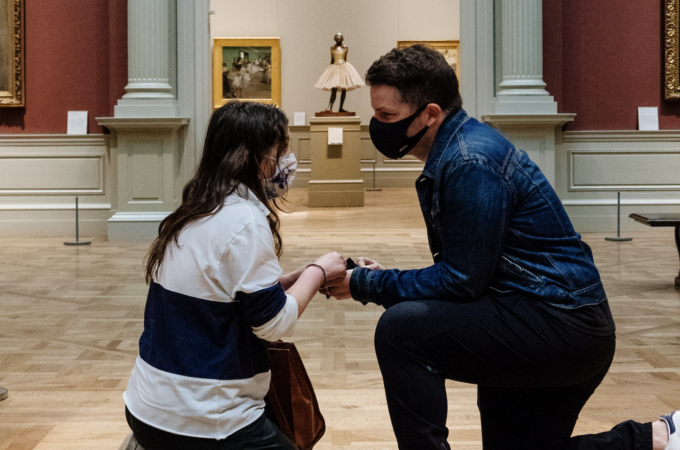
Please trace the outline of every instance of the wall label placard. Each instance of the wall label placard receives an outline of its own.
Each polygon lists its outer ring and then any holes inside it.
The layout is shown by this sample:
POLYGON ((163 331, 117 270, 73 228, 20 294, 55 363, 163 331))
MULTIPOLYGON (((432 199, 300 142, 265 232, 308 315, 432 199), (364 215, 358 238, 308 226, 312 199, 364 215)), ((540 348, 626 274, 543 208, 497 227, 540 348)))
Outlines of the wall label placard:
POLYGON ((72 135, 82 135, 87 134, 88 115, 88 111, 68 111, 67 130, 67 134, 72 135))
POLYGON ((659 129, 658 107, 638 107, 638 115, 639 131, 658 131, 659 129))
POLYGON ((343 127, 328 127, 328 145, 343 145, 343 127))

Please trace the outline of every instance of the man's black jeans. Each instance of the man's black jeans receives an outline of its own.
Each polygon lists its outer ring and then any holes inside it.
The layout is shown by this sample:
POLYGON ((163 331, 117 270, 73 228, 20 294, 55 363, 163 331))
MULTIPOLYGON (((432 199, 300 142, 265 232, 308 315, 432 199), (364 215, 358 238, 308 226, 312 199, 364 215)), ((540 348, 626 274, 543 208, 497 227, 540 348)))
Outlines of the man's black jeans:
POLYGON ((615 352, 615 335, 599 336, 578 330, 546 311, 546 306, 536 307, 536 301, 517 295, 487 296, 470 303, 439 301, 415 301, 399 303, 386 310, 378 324, 375 337, 376 352, 383 376, 390 417, 401 450, 449 449, 446 424, 447 402, 445 378, 478 385, 478 405, 481 417, 484 450, 557 450, 652 449, 652 429, 650 423, 624 422, 608 432, 595 435, 571 437, 579 413, 607 372, 615 352))

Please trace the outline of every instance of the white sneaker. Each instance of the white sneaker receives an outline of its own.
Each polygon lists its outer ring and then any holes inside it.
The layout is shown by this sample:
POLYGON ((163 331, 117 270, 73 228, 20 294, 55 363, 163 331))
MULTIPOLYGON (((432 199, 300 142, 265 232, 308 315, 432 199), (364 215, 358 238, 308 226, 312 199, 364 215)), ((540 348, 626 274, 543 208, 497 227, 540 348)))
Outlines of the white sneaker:
POLYGON ((680 430, 677 429, 680 425, 680 410, 661 417, 661 420, 666 423, 669 434, 669 441, 664 450, 680 450, 680 430))

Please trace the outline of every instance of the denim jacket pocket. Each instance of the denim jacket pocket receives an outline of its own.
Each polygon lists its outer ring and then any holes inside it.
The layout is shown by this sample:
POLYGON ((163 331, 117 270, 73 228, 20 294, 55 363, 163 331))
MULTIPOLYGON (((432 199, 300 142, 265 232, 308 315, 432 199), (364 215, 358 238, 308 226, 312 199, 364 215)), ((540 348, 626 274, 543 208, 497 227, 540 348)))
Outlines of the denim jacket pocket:
POLYGON ((536 288, 541 285, 543 280, 539 277, 516 263, 506 256, 501 255, 500 269, 504 271, 509 275, 514 275, 514 277, 518 277, 520 282, 524 285, 531 288, 536 288))

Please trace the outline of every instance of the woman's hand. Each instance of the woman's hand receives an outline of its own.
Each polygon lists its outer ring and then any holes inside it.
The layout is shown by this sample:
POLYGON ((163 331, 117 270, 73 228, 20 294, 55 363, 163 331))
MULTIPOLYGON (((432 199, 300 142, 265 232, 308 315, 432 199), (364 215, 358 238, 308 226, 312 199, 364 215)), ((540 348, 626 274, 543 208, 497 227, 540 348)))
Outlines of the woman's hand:
MULTIPOLYGON (((306 265, 302 272, 296 275, 296 280, 290 288, 286 290, 286 293, 294 297, 298 305, 298 317, 302 314, 313 297, 324 281, 322 277, 322 270, 318 267, 306 265)), ((313 264, 320 266, 325 274, 325 279, 327 282, 338 278, 344 279, 346 272, 346 262, 339 252, 332 252, 318 258, 313 264)))
POLYGON ((373 270, 385 270, 383 266, 376 261, 370 259, 365 257, 360 257, 356 262, 357 266, 364 268, 367 268, 373 270))
POLYGON ((340 253, 336 252, 330 252, 318 258, 314 263, 324 268, 327 282, 338 278, 344 278, 346 274, 346 261, 340 253))

